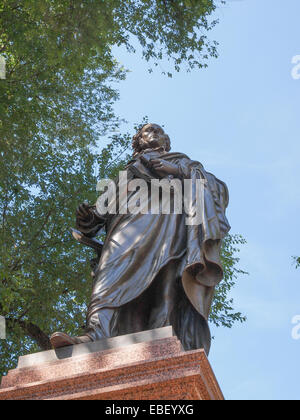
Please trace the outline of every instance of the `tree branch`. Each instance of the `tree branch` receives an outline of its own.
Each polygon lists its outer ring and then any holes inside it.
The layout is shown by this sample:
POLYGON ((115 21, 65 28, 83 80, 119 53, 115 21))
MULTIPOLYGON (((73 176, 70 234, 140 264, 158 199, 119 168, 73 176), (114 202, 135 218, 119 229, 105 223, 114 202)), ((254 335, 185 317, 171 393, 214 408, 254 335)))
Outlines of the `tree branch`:
POLYGON ((48 335, 43 332, 38 326, 30 322, 14 319, 9 319, 8 317, 7 322, 8 327, 13 328, 13 326, 17 324, 17 325, 21 327, 24 332, 24 334, 28 336, 36 342, 41 349, 42 350, 49 350, 52 348, 48 335))

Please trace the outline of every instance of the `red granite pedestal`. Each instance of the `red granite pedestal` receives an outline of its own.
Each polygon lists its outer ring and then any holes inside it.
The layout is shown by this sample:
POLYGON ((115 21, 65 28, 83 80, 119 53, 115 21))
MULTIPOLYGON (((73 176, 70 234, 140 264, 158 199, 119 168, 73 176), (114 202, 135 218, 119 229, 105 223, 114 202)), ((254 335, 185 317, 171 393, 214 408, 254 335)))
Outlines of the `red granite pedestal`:
POLYGON ((0 400, 165 400, 222 400, 223 396, 203 349, 184 352, 179 341, 175 336, 144 342, 140 342, 117 348, 112 348, 87 354, 78 355, 60 360, 44 361, 32 366, 23 367, 12 370, 3 378, 0 390, 0 400))

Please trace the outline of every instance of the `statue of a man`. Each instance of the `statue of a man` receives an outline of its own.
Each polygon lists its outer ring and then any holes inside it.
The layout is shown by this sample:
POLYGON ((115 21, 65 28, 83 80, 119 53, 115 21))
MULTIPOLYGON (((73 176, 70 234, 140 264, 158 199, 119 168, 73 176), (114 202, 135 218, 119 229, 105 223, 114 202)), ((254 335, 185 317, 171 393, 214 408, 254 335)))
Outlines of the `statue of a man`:
MULTIPOLYGON (((220 282, 223 276, 220 254, 222 240, 230 228, 225 213, 228 202, 228 191, 226 185, 211 174, 205 171, 202 165, 181 153, 170 153, 170 139, 158 124, 145 124, 133 138, 133 157, 126 167, 126 175, 129 182, 135 179, 143 179, 149 184, 155 179, 176 180, 185 186, 185 180, 191 180, 191 194, 184 198, 185 204, 183 212, 170 212, 171 214, 145 212, 120 214, 99 214, 95 206, 81 205, 77 211, 77 228, 86 236, 92 237, 103 226, 106 230, 106 238, 99 263, 96 270, 91 300, 87 315, 87 327, 84 335, 80 337, 71 337, 63 333, 52 334, 51 341, 54 348, 97 340, 172 325, 185 350, 204 348, 208 355, 211 339, 208 324, 208 319, 216 285, 220 282), (187 216, 191 216, 197 212, 199 203, 196 199, 197 180, 201 180, 202 196, 201 223, 186 224, 187 216)), ((171 189, 170 199, 173 204, 176 191, 171 189)), ((128 191, 128 203, 134 193, 128 191)), ((147 199, 151 210, 151 192, 147 199)), ((158 206, 162 208, 161 193, 158 206)))

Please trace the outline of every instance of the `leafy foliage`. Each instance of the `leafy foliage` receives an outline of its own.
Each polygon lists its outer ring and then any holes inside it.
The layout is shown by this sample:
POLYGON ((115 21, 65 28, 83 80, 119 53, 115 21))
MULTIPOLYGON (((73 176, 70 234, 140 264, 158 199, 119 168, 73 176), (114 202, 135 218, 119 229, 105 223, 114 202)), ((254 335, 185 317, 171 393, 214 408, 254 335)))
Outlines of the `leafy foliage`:
POLYGON ((294 263, 296 265, 296 269, 298 269, 300 266, 300 257, 293 257, 294 263))
MULTIPOLYGON (((206 61, 210 56, 217 57, 217 42, 210 42, 207 37, 206 32, 212 29, 217 24, 216 20, 209 21, 208 17, 213 13, 216 8, 215 2, 211 0, 188 0, 184 1, 172 0, 130 0, 132 1, 120 2, 116 15, 116 19, 120 26, 128 31, 128 33, 136 36, 143 48, 143 57, 148 61, 153 59, 156 66, 166 57, 169 61, 173 62, 175 70, 179 71, 183 63, 187 64, 187 71, 195 67, 201 68, 207 66, 206 61), (130 15, 133 19, 123 19, 130 15)), ((129 43, 130 37, 124 34, 124 39, 126 47, 130 50, 134 50, 131 44, 129 43)), ((167 72, 168 76, 172 76, 171 72, 167 72)))
POLYGON ((236 280, 242 275, 246 275, 248 273, 238 268, 239 258, 236 256, 239 251, 238 246, 246 243, 245 239, 240 235, 234 235, 228 234, 225 238, 223 242, 221 258, 224 271, 224 278, 221 283, 217 286, 214 300, 210 316, 210 321, 216 325, 231 328, 235 322, 245 322, 247 318, 239 312, 234 312, 233 308, 234 304, 233 299, 228 297, 235 284, 236 280))

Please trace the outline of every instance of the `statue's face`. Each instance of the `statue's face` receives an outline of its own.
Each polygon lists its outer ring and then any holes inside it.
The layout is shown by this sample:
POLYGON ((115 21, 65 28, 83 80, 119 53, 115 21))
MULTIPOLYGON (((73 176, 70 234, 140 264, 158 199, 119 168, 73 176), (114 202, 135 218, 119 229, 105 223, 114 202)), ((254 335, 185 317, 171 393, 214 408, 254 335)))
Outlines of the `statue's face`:
POLYGON ((140 134, 140 146, 144 149, 150 148, 154 149, 160 147, 165 147, 166 145, 166 139, 164 131, 159 125, 155 124, 148 124, 143 127, 143 128, 140 134))

